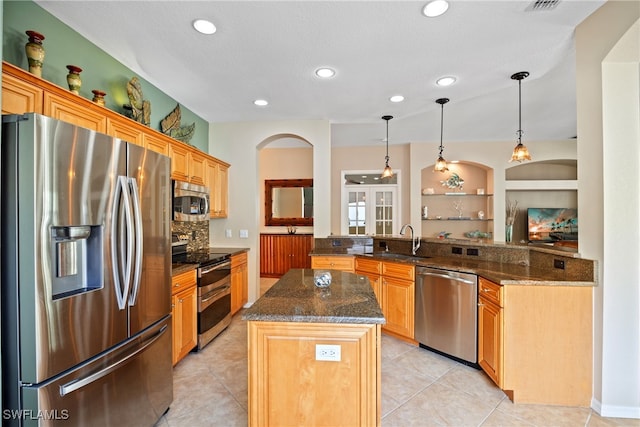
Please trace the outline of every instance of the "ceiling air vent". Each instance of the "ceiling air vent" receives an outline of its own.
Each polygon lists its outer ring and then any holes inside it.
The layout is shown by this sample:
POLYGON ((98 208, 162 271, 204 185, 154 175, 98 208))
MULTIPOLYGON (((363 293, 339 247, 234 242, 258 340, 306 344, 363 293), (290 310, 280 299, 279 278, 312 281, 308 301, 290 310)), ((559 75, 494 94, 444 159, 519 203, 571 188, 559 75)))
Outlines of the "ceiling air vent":
POLYGON ((531 11, 550 10, 554 9, 558 4, 561 0, 537 0, 532 3, 526 8, 526 11, 531 11))

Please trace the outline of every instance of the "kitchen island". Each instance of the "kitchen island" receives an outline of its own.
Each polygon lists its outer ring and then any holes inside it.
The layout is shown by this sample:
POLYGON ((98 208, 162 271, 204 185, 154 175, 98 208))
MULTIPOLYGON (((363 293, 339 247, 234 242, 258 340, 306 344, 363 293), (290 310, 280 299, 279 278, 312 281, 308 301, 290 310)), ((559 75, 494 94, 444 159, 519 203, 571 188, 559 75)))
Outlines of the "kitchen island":
POLYGON ((318 270, 306 269, 291 269, 242 315, 248 325, 249 387, 249 426, 276 425, 380 425, 381 413, 381 364, 380 341, 381 326, 385 320, 368 279, 353 273, 331 270, 332 282, 328 288, 317 288, 314 283, 314 273, 318 270))

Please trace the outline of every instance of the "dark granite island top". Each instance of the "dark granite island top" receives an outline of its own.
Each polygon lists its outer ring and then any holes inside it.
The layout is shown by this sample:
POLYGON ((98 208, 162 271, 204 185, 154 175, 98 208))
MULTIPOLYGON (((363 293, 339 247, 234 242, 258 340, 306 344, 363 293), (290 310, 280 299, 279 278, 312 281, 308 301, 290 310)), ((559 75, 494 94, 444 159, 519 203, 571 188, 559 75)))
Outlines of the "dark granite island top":
POLYGON ((291 269, 249 308, 242 313, 242 320, 256 321, 327 323, 376 324, 384 324, 385 320, 372 288, 368 279, 364 276, 336 270, 330 270, 332 277, 332 284, 326 288, 319 288, 314 285, 314 269, 291 269))

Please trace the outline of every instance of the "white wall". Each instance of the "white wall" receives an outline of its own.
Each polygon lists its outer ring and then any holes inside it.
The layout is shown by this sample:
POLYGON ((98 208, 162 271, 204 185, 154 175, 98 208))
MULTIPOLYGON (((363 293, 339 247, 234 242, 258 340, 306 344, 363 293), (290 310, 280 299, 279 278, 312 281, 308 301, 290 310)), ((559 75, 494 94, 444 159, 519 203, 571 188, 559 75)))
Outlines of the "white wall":
POLYGON ((584 257, 597 260, 599 264, 598 286, 594 290, 594 386, 592 407, 602 415, 613 417, 640 418, 640 337, 638 313, 640 309, 639 287, 640 277, 638 262, 640 255, 638 227, 640 219, 639 146, 640 142, 639 89, 640 73, 638 69, 640 2, 614 1, 610 0, 576 28, 578 155, 578 184, 580 223, 580 248, 584 257))
POLYGON ((259 242, 261 202, 260 192, 261 184, 259 174, 258 150, 280 136, 289 136, 294 135, 307 141, 313 146, 314 196, 314 235, 324 237, 329 235, 331 206, 330 191, 330 180, 326 173, 331 169, 330 136, 330 126, 328 121, 275 121, 273 122, 253 122, 211 123, 209 129, 209 152, 214 156, 231 164, 229 171, 229 204, 228 219, 210 220, 210 244, 214 246, 246 247, 250 249, 248 256, 249 280, 249 301, 253 302, 259 295, 259 242), (239 238, 239 230, 247 230, 249 238, 245 239, 239 238), (226 238, 224 232, 228 229, 232 230, 233 238, 226 238))

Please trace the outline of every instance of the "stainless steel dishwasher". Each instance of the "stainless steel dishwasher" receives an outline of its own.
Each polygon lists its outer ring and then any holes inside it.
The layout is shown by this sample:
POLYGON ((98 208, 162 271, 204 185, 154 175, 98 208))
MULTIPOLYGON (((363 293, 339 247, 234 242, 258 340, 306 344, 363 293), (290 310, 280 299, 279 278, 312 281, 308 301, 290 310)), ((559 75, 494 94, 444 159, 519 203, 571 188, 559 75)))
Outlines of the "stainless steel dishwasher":
POLYGON ((477 275, 417 266, 416 270, 415 321, 415 340, 419 342, 420 346, 448 356, 465 364, 477 367, 477 275))

